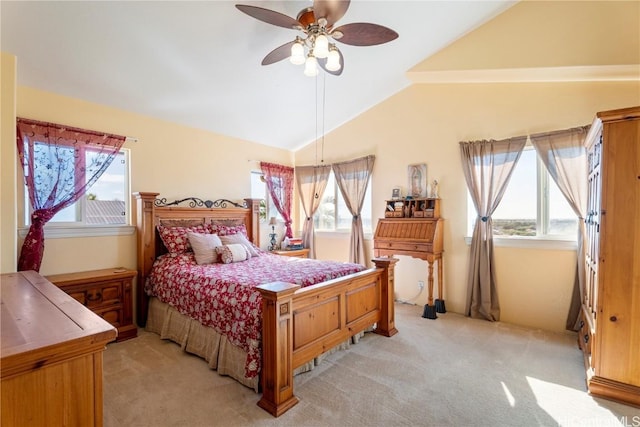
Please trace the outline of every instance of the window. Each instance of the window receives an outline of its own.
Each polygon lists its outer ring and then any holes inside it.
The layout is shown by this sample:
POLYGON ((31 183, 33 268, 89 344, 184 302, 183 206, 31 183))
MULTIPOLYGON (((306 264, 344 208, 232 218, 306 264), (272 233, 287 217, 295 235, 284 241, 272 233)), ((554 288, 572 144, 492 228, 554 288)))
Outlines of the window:
POLYGON ((251 197, 255 199, 261 199, 260 208, 260 221, 267 221, 271 217, 275 217, 280 220, 283 221, 282 217, 276 208, 269 194, 262 172, 251 172, 251 197))
MULTIPOLYGON (((46 228, 66 226, 96 226, 105 225, 116 226, 129 224, 130 199, 129 182, 129 149, 121 149, 107 169, 79 200, 57 213, 47 224, 46 228)), ((84 155, 86 164, 90 164, 96 158, 96 152, 90 149, 83 149, 81 155, 84 155)), ((25 224, 29 224, 32 208, 26 210, 25 224)), ((25 185, 25 206, 30 206, 28 191, 25 185)), ((34 148, 37 156, 37 144, 34 148)))
MULTIPOLYGON (((494 237, 534 237, 567 240, 573 240, 577 239, 578 219, 555 183, 548 173, 544 165, 539 159, 535 150, 532 146, 526 146, 514 170, 504 195, 498 207, 492 216, 494 237)), ((469 235, 472 234, 477 215, 470 197, 468 203, 469 235)))
MULTIPOLYGON (((338 187, 333 171, 331 171, 328 180, 326 188, 320 205, 314 216, 314 226, 316 231, 351 231, 352 216, 347 207, 338 187)), ((371 198, 371 181, 369 181, 366 192, 361 214, 363 225, 363 231, 370 234, 372 230, 371 198)))

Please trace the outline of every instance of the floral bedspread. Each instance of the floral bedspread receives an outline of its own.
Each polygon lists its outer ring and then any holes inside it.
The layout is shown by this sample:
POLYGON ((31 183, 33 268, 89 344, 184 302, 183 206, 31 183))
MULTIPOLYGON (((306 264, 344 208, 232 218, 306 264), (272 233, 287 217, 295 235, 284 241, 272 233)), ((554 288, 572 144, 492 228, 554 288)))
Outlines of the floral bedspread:
POLYGON ((252 378, 259 374, 261 363, 261 312, 262 302, 260 293, 254 288, 258 285, 276 281, 281 281, 297 284, 304 287, 364 270, 364 265, 280 256, 266 253, 242 262, 227 264, 217 264, 198 265, 195 261, 193 251, 178 255, 163 255, 156 260, 145 286, 147 293, 172 306, 182 313, 198 321, 203 325, 213 327, 217 332, 226 336, 230 342, 246 351, 248 355, 245 367, 246 378, 252 378))

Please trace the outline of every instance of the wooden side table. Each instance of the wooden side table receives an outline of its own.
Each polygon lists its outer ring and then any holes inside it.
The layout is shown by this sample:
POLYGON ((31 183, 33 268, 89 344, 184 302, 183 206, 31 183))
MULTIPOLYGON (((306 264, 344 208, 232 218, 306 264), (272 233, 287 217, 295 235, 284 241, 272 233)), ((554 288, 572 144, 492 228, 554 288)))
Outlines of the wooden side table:
POLYGON ((138 273, 134 270, 119 268, 107 269, 61 274, 47 276, 47 279, 68 294, 117 328, 118 332, 117 342, 132 338, 137 337, 137 328, 133 321, 132 288, 132 280, 138 273))
POLYGON ((276 250, 271 252, 280 255, 292 257, 307 258, 308 258, 309 250, 310 249, 304 248, 306 249, 288 250, 276 250))

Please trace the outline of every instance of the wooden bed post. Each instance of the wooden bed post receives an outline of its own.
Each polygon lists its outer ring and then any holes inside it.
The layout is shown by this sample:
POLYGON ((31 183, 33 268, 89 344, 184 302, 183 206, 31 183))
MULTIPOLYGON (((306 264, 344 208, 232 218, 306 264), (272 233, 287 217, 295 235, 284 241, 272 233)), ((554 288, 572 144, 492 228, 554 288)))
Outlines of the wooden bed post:
POLYGON ((262 360, 261 380, 263 395, 257 404, 275 417, 279 416, 298 403, 298 398, 293 395, 293 368, 292 364, 293 354, 293 294, 301 286, 282 282, 275 282, 255 287, 262 294, 262 360))
POLYGON ((381 310, 380 319, 374 332, 381 335, 389 337, 394 335, 399 332, 395 327, 394 285, 394 271, 395 265, 399 260, 395 258, 379 257, 372 260, 377 268, 382 268, 384 271, 381 277, 382 284, 381 291, 381 310))
POLYGON ((155 259, 155 247, 156 249, 154 222, 154 202, 159 193, 145 192, 137 192, 132 194, 136 199, 137 252, 137 256, 138 274, 136 284, 137 311, 136 316, 138 327, 145 327, 148 308, 148 297, 144 291, 144 284, 146 276, 148 275, 155 259))
POLYGON ((244 198, 247 208, 251 209, 251 224, 247 226, 247 230, 248 236, 255 245, 259 247, 260 245, 260 232, 259 228, 260 224, 260 205, 261 199, 244 198))

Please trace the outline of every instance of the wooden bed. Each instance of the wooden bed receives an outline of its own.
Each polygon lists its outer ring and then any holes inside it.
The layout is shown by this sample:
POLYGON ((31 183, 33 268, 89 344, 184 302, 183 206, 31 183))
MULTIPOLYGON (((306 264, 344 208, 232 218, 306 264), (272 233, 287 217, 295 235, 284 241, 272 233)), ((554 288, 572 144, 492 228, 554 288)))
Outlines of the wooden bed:
MULTIPOLYGON (((389 337, 397 333, 394 322, 394 267, 397 260, 393 258, 375 258, 374 268, 307 287, 282 282, 268 283, 258 286, 262 299, 262 369, 260 375, 260 384, 263 395, 257 404, 274 416, 279 416, 299 402, 294 394, 293 373, 295 369, 375 323, 374 333, 389 337)), ((228 201, 205 202, 194 198, 168 203, 163 199, 157 199, 159 193, 141 192, 134 194, 136 202, 138 271, 137 288, 137 321, 139 326, 145 327, 149 305, 149 298, 143 288, 155 258, 166 252, 157 231, 157 225, 174 226, 188 226, 202 224, 245 225, 248 236, 259 247, 259 199, 245 199, 245 207, 234 206, 228 201), (189 201, 189 207, 179 206, 184 201, 189 201)))

